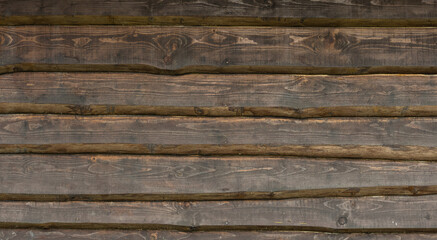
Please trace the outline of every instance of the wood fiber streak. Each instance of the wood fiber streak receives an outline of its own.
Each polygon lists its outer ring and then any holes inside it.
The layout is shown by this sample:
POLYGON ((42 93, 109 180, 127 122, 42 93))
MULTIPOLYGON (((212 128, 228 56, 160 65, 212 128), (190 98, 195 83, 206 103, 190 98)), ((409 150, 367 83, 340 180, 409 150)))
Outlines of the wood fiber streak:
POLYGON ((242 231, 200 232, 160 231, 152 230, 74 230, 52 229, 48 230, 32 229, 2 229, 0 232, 0 237, 9 240, 56 240, 60 239, 71 240, 120 240, 124 239, 135 240, 154 239, 165 240, 199 240, 204 239, 219 240, 245 240, 249 239, 258 240, 306 240, 310 239, 315 240, 367 240, 371 239, 378 240, 430 240, 437 239, 437 235, 428 233, 393 233, 389 234, 385 233, 369 233, 365 234, 361 233, 324 233, 316 232, 280 231, 276 232, 256 231, 252 232, 242 231))
POLYGON ((134 73, 61 73, 23 72, 0 75, 0 113, 54 113, 91 115, 96 114, 133 114, 162 115, 221 116, 273 116, 303 118, 310 117, 356 116, 437 116, 437 75, 376 75, 354 76, 300 75, 226 75, 196 74, 177 76, 170 76, 134 73))
POLYGON ((280 199, 294 197, 346 196, 385 195, 419 195, 437 193, 437 178, 434 174, 437 170, 437 162, 405 161, 394 161, 331 159, 285 158, 263 157, 189 157, 122 155, 18 155, 1 154, 0 159, 0 200, 7 200, 84 200, 186 200, 261 199, 280 199))
POLYGON ((407 73, 412 72, 437 73, 437 28, 267 28, 245 27, 204 27, 100 26, 25 26, 21 27, 0 27, 0 72, 31 71, 139 71, 167 74, 178 74, 194 72, 223 73, 300 73, 353 74, 376 73, 407 73))
POLYGON ((437 224, 435 213, 437 205, 437 195, 404 197, 401 196, 348 198, 304 198, 287 200, 241 201, 161 202, 6 202, 0 202, 0 226, 10 228, 14 226, 21 227, 49 227, 88 228, 139 228, 189 230, 236 230, 240 229, 249 230, 263 229, 280 230, 305 230, 349 232, 361 232, 378 231, 382 232, 421 231, 435 231, 437 224))
POLYGON ((168 24, 191 25, 262 25, 285 26, 419 26, 436 26, 437 5, 434 1, 424 0, 391 0, 387 1, 377 0, 354 1, 340 0, 333 1, 305 0, 290 1, 284 0, 269 0, 265 1, 249 0, 218 1, 214 0, 186 1, 146 1, 118 1, 96 0, 92 1, 80 0, 63 1, 49 0, 35 0, 15 1, 1 0, 0 5, 0 24, 18 25, 23 24, 168 24))

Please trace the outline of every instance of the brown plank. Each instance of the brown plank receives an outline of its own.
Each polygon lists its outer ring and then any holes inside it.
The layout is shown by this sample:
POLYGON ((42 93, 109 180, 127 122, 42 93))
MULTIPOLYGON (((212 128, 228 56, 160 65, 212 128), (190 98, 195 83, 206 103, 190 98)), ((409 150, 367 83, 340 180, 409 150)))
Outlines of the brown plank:
POLYGON ((263 154, 273 152, 273 154, 297 154, 308 150, 308 154, 331 156, 340 155, 344 157, 341 153, 357 147, 352 154, 356 154, 360 157, 382 157, 397 152, 396 156, 406 154, 403 158, 419 159, 424 158, 432 160, 436 155, 437 118, 344 118, 314 119, 301 120, 285 118, 217 118, 145 116, 93 116, 53 115, 0 115, 0 147, 3 152, 73 152, 78 150, 84 152, 118 152, 119 148, 137 153, 172 154, 232 154, 235 150, 239 154, 263 154))
POLYGON ((22 72, 0 75, 0 113, 40 113, 85 114, 134 114, 159 115, 231 116, 274 116, 304 118, 309 117, 353 116, 437 116, 437 75, 361 75, 339 76, 313 75, 230 75, 196 74, 175 76, 134 73, 71 73, 22 72))
POLYGON ((420 195, 437 193, 437 163, 433 162, 330 159, 255 157, 183 157, 161 156, 119 155, 31 155, 23 154, 15 155, 1 154, 0 159, 0 200, 52 201, 89 200, 97 201, 106 200, 114 201, 123 200, 213 200, 236 199, 281 199, 295 197, 350 196, 383 195, 420 195))
POLYGON ((334 1, 300 0, 291 1, 283 0, 253 1, 237 0, 218 1, 214 0, 186 1, 182 3, 176 0, 166 1, 141 0, 127 1, 114 1, 96 0, 92 1, 80 0, 61 1, 51 0, 25 0, 19 1, 1 0, 0 5, 1 24, 173 24, 196 25, 263 25, 286 26, 312 26, 316 25, 331 26, 435 26, 437 15, 437 5, 435 1, 418 0, 362 1, 352 1, 340 0, 334 1))
POLYGON ((344 232, 367 232, 378 231, 382 232, 427 231, 435 231, 437 227, 436 215, 437 195, 405 197, 400 196, 349 198, 303 198, 287 200, 227 201, 171 202, 19 202, 0 202, 0 227, 42 227, 47 228, 54 227, 77 228, 138 228, 161 229, 190 230, 260 230, 264 229, 277 230, 306 230, 344 232))
POLYGON ((58 229, 43 230, 39 229, 0 229, 0 237, 9 240, 48 240, 52 239, 79 240, 118 240, 122 239, 141 240, 147 239, 156 240, 184 240, 191 239, 189 240, 207 239, 216 240, 220 239, 227 240, 245 240, 249 239, 258 240, 306 240, 310 239, 317 240, 347 240, 351 239, 358 240, 367 240, 371 239, 378 240, 423 240, 437 239, 437 235, 432 233, 365 233, 332 233, 310 232, 288 231, 274 231, 270 232, 264 231, 226 231, 216 232, 212 231, 206 232, 191 232, 152 230, 84 230, 76 229, 72 230, 58 229))
POLYGON ((340 74, 391 73, 437 73, 437 28, 284 28, 230 27, 172 27, 138 26, 125 27, 115 26, 24 26, 20 27, 0 27, 1 49, 0 72, 29 71, 137 71, 166 74, 178 74, 194 72, 221 73, 309 73, 340 74))

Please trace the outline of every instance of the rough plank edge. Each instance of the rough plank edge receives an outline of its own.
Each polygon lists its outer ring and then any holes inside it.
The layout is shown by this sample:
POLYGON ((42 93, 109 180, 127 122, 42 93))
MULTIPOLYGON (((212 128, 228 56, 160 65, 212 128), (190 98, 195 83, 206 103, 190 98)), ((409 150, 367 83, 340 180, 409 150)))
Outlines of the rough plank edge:
POLYGON ((380 159, 393 160, 414 160, 437 161, 437 147, 411 146, 381 146, 359 145, 250 145, 246 144, 232 145, 189 144, 183 145, 136 144, 72 144, 0 144, 0 154, 11 154, 24 153, 49 154, 53 153, 60 154, 97 153, 107 154, 111 153, 120 154, 140 154, 163 155, 190 155, 213 156, 241 155, 258 156, 268 155, 275 156, 323 157, 324 158, 380 159))
POLYGON ((308 108, 300 109, 284 107, 203 107, 149 106, 113 105, 85 105, 63 104, 45 104, 23 103, 0 103, 0 114, 61 114, 84 115, 149 115, 172 116, 193 116, 216 117, 284 117, 301 119, 325 117, 437 117, 437 106, 348 106, 330 107, 308 108))
POLYGON ((308 67, 286 66, 220 66, 222 67, 204 65, 194 66, 189 66, 174 70, 162 69, 152 66, 144 64, 53 64, 20 63, 16 64, 0 66, 0 74, 19 72, 132 72, 156 74, 167 75, 178 75, 199 73, 224 74, 297 74, 318 75, 322 74, 333 75, 357 75, 380 74, 437 74, 437 66, 377 66, 355 67, 308 67))
POLYGON ((0 201, 26 201, 41 202, 54 201, 58 202, 79 201, 90 201, 94 202, 109 201, 115 202, 130 201, 214 201, 219 200, 223 201, 230 200, 278 200, 298 198, 312 198, 335 197, 353 197, 376 196, 417 196, 437 194, 437 185, 432 185, 428 186, 388 186, 374 187, 352 188, 340 188, 314 189, 287 191, 269 192, 245 192, 223 193, 175 194, 70 194, 8 194, 0 193, 0 201))
POLYGON ((0 17, 0 25, 7 26, 32 25, 155 25, 168 26, 172 25, 193 26, 263 26, 286 27, 437 27, 437 19, 433 18, 389 19, 378 19, 372 18, 368 19, 352 18, 298 18, 276 17, 240 17, 218 16, 100 16, 80 15, 72 16, 62 15, 24 16, 4 16, 0 17))

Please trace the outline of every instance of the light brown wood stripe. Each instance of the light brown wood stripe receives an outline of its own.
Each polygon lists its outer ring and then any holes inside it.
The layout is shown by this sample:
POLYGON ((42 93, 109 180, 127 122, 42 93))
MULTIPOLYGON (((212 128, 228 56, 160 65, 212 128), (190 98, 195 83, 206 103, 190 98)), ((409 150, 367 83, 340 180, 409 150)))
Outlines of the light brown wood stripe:
POLYGON ((0 113, 45 113, 90 114, 135 114, 215 116, 274 116, 304 118, 309 117, 353 116, 437 116, 437 75, 371 75, 355 76, 297 75, 232 75, 196 74, 176 76, 155 75, 140 73, 58 73, 24 72, 0 75, 0 113))
POLYGON ((405 197, 400 196, 349 198, 303 198, 287 200, 239 201, 166 202, 0 202, 0 227, 36 227, 99 228, 138 228, 188 230, 259 230, 263 229, 280 230, 306 230, 342 232, 355 232, 384 231, 388 232, 421 231, 435 231, 437 227, 436 215, 437 195, 405 197))
POLYGON ((138 0, 130 1, 113 1, 95 0, 91 1, 77 0, 73 1, 37 0, 14 1, 2 0, 0 4, 0 24, 170 24, 193 25, 262 25, 285 26, 401 26, 436 26, 437 6, 436 1, 424 0, 405 0, 375 1, 371 0, 357 1, 338 0, 334 1, 302 0, 289 1, 285 0, 252 1, 236 0, 228 0, 216 1, 212 0, 188 1, 181 2, 173 0, 169 1, 138 0))
POLYGON ((194 200, 255 199, 281 199, 295 197, 348 196, 385 195, 420 195, 437 193, 437 162, 397 161, 290 158, 258 157, 183 157, 161 156, 119 155, 29 155, 25 154, 15 155, 1 154, 0 159, 0 200, 52 201, 79 200, 194 200))
POLYGON ((235 151, 239 154, 264 154, 268 153, 292 155, 306 152, 314 155, 335 156, 345 154, 356 154, 360 157, 380 158, 393 153, 404 156, 403 158, 435 160, 436 138, 437 127, 436 118, 339 118, 302 120, 282 118, 216 118, 184 117, 140 116, 117 116, 29 115, 13 115, 0 115, 0 147, 3 152, 51 152, 70 153, 78 150, 84 152, 117 152, 125 150, 137 153, 170 154, 231 154, 235 151))
POLYGON ((9 240, 55 240, 61 239, 70 240, 118 240, 122 239, 137 240, 188 240, 202 240, 206 239, 217 240, 246 240, 250 239, 257 240, 306 240, 310 239, 315 240, 367 240, 371 239, 378 240, 428 240, 437 239, 437 234, 429 233, 335 233, 310 232, 288 231, 232 231, 227 231, 191 232, 152 230, 82 230, 76 229, 72 230, 56 229, 45 230, 37 229, 0 229, 0 237, 9 240))
POLYGON ((128 27, 112 26, 24 26, 20 27, 0 27, 0 72, 29 71, 137 71, 166 74, 178 74, 194 72, 221 73, 296 73, 355 74, 378 73, 437 73, 437 28, 296 28, 218 27, 165 27, 143 26, 128 27))

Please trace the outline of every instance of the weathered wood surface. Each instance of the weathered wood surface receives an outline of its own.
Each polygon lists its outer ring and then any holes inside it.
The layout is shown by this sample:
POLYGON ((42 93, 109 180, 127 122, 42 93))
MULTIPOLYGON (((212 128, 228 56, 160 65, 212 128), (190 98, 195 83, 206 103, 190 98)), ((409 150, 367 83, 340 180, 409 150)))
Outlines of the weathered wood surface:
POLYGON ((1 0, 0 5, 0 14, 4 16, 25 15, 70 15, 139 16, 239 16, 266 17, 281 17, 304 18, 318 17, 335 18, 422 18, 437 17, 437 2, 426 0, 406 0, 372 1, 368 0, 362 1, 353 1, 339 0, 333 1, 301 0, 292 1, 282 0, 256 1, 239 0, 235 1, 226 0, 222 1, 206 0, 195 1, 191 0, 182 2, 174 0, 166 1, 142 0, 117 1, 97 0, 92 1, 84 0, 72 0, 59 2, 55 0, 23 0, 19 1, 1 0))
POLYGON ((0 27, 0 72, 29 71, 137 71, 166 74, 177 74, 193 72, 222 73, 261 73, 272 72, 276 73, 347 74, 380 73, 437 73, 437 28, 267 28, 245 27, 165 27, 143 26, 128 27, 112 26, 24 26, 20 27, 0 27))
POLYGON ((23 72, 0 75, 0 113, 57 113, 80 114, 139 114, 172 115, 223 116, 274 116, 303 118, 308 117, 353 116, 437 116, 437 75, 370 75, 356 76, 296 75, 226 75, 196 74, 176 76, 169 76, 138 73, 60 73, 23 72))
POLYGON ((281 230, 306 230, 364 232, 375 231, 435 231, 437 224, 436 217, 437 195, 405 197, 400 196, 349 198, 301 198, 288 200, 236 201, 167 202, 0 202, 0 227, 37 227, 100 228, 145 228, 187 230, 222 230, 234 229, 259 230, 267 228, 281 230))
POLYGON ((293 197, 350 196, 381 195, 417 195, 437 193, 437 162, 405 161, 394 161, 330 159, 285 158, 263 157, 191 157, 120 155, 31 155, 23 154, 15 155, 1 154, 0 159, 0 200, 21 200, 44 201, 69 200, 171 200, 252 199, 281 199, 293 197))
POLYGON ((0 239, 9 240, 50 240, 54 239, 77 240, 119 240, 123 239, 136 240, 192 240, 206 239, 215 240, 246 240, 250 239, 257 240, 306 240, 310 239, 315 240, 367 240, 371 239, 378 240, 426 240, 437 239, 437 234, 429 233, 331 233, 292 231, 226 231, 190 232, 154 230, 85 230, 73 229, 75 230, 54 229, 50 230, 32 229, 0 229, 0 239))
POLYGON ((406 154, 403 158, 419 159, 424 158, 430 159, 435 158, 437 143, 436 138, 437 126, 435 118, 338 118, 301 120, 285 118, 222 118, 139 116, 117 116, 29 115, 0 115, 0 147, 3 152, 29 152, 38 151, 67 153, 78 150, 84 152, 119 152, 120 148, 137 153, 172 154, 209 154, 232 154, 234 150, 239 154, 255 153, 262 154, 269 153, 278 154, 297 153, 307 151, 312 155, 339 156, 334 153, 356 154, 360 157, 382 158, 389 153, 406 154))
POLYGON ((6 24, 170 24, 203 25, 213 24, 220 25, 264 25, 287 26, 311 26, 315 25, 334 26, 348 26, 352 25, 377 26, 435 26, 437 16, 437 2, 430 0, 404 0, 376 1, 372 0, 358 1, 336 0, 337 1, 299 0, 295 1, 279 0, 258 1, 234 0, 218 1, 214 0, 188 1, 156 1, 152 0, 118 1, 96 0, 92 1, 80 0, 61 1, 51 0, 23 0, 19 1, 1 0, 0 5, 1 23, 6 24))

